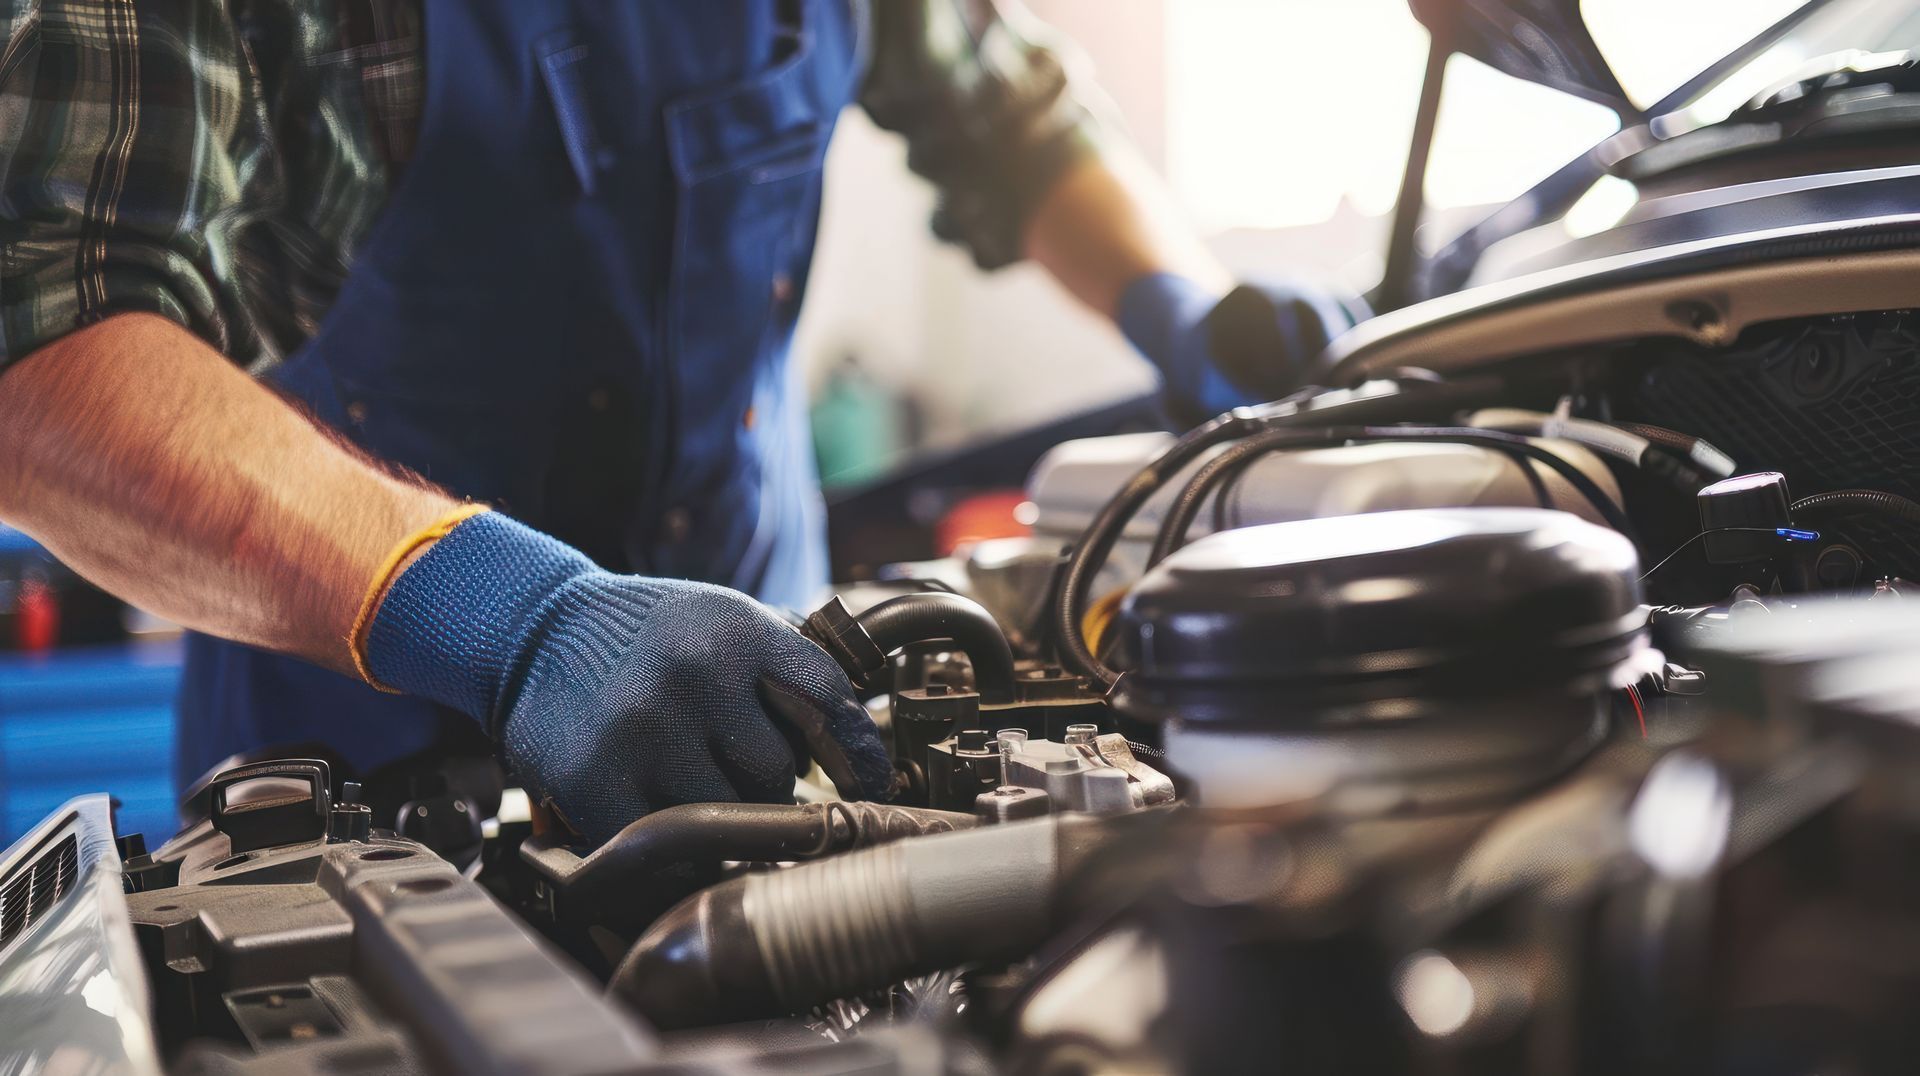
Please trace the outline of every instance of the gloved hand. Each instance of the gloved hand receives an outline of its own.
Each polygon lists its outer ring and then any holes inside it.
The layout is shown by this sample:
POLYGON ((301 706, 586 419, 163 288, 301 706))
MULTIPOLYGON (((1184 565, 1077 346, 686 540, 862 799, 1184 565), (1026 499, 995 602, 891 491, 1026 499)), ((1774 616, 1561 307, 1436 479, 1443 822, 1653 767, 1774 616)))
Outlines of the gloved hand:
POLYGON ((380 683, 455 707, 482 721, 536 802, 550 802, 581 835, 597 845, 646 812, 679 803, 728 801, 789 802, 800 759, 811 753, 847 798, 885 795, 892 775, 887 753, 842 670, 827 654, 751 597, 714 585, 609 574, 571 547, 498 514, 487 513, 459 524, 391 582, 366 637, 367 665, 380 683))
POLYGON ((1356 297, 1341 297, 1302 283, 1243 284, 1222 298, 1189 278, 1162 273, 1140 277, 1123 292, 1118 313, 1119 326, 1127 339, 1162 371, 1170 406, 1182 421, 1198 421, 1237 407, 1277 399, 1307 384, 1310 364, 1334 337, 1369 315, 1363 302, 1356 297))

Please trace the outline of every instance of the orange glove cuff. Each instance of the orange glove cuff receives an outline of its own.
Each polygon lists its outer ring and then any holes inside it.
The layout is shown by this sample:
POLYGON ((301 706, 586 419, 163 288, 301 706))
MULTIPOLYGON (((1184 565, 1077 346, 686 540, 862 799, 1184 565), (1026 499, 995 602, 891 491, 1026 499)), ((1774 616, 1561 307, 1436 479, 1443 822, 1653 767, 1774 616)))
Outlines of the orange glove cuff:
POLYGON ((356 672, 365 683, 379 691, 396 695, 400 692, 379 682, 371 671, 366 654, 366 641, 380 603, 401 566, 416 550, 447 535, 462 522, 489 511, 488 506, 481 504, 464 504, 448 512, 427 526, 406 537, 390 551, 373 577, 362 600, 347 640, 356 672))

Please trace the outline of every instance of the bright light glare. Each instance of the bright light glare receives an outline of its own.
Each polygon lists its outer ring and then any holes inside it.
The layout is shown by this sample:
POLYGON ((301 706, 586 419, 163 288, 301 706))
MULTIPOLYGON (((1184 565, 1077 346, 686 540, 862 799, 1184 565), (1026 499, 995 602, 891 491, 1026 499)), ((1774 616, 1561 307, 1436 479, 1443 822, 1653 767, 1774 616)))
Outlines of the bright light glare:
MULTIPOLYGON (((1344 200, 1357 213, 1373 216, 1389 213, 1397 193, 1425 64, 1426 34, 1400 0, 1175 0, 1167 5, 1169 171, 1173 185, 1195 220, 1210 232, 1235 227, 1274 228, 1316 223, 1333 218, 1344 200)), ((1426 189, 1433 208, 1499 204, 1512 198, 1617 128, 1613 114, 1600 106, 1499 74, 1480 63, 1457 56, 1450 64, 1426 189)))
POLYGON ((1631 100, 1640 108, 1650 105, 1804 4, 1804 0, 1584 0, 1580 8, 1597 45, 1631 100))
POLYGON ((1167 6, 1168 90, 1168 157, 1172 182, 1201 224, 1211 230, 1233 226, 1281 227, 1329 220, 1344 196, 1365 213, 1378 214, 1391 206, 1410 131, 1422 71, 1425 35, 1400 0, 1180 0, 1167 6))
POLYGON ((81 996, 87 1006, 109 1018, 117 1016, 120 1007, 121 991, 110 972, 102 970, 92 975, 81 987, 81 996))
POLYGON ((1396 991, 1403 1010, 1420 1031, 1432 1037, 1441 1038, 1454 1034, 1464 1027, 1472 1015, 1475 1003, 1475 993, 1471 981, 1453 962, 1437 952, 1423 951, 1410 958, 1402 968, 1396 982, 1396 991))
POLYGON ((1610 109, 1538 84, 1508 76, 1466 56, 1455 56, 1449 62, 1426 186, 1430 206, 1435 208, 1502 204, 1518 196, 1551 173, 1619 129, 1618 116, 1610 109))
POLYGON ((1629 844, 1644 861, 1669 878, 1692 879, 1702 878, 1717 865, 1729 839, 1732 810, 1731 791, 1713 763, 1683 752, 1663 757, 1649 773, 1629 812, 1628 825, 1629 844))
POLYGON ((1629 181, 1611 176, 1603 176, 1578 200, 1568 209, 1563 219, 1563 226, 1569 235, 1579 238, 1595 235, 1616 225, 1631 211, 1638 201, 1638 188, 1629 181))

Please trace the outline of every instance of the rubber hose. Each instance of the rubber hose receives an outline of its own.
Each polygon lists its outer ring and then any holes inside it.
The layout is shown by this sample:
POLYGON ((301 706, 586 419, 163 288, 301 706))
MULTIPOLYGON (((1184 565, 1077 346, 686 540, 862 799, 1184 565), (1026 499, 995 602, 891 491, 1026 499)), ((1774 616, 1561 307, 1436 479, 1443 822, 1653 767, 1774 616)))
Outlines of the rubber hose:
POLYGON ((1080 622, 1088 588, 1131 518, 1162 487, 1190 463, 1215 445, 1271 431, 1274 448, 1345 442, 1433 441, 1480 445, 1527 456, 1553 469, 1590 503, 1610 527, 1633 539, 1635 530, 1622 510, 1584 473, 1564 459, 1522 437, 1491 430, 1447 427, 1333 427, 1317 429, 1284 429, 1274 425, 1277 418, 1249 408, 1224 415, 1184 435, 1162 455, 1135 474, 1098 513, 1068 557, 1054 601, 1053 626, 1063 666, 1109 690, 1118 681, 1118 674, 1098 658, 1087 644, 1080 622))
POLYGON ((1735 461, 1707 442, 1662 428, 1630 423, 1613 423, 1510 408, 1494 408, 1478 411, 1468 417, 1468 424, 1476 428, 1492 428, 1573 442, 1663 478, 1693 493, 1713 479, 1725 478, 1735 471, 1735 461))
POLYGON ((1048 817, 896 843, 783 870, 746 875, 703 890, 666 913, 635 943, 610 980, 609 989, 663 1030, 782 1015, 967 962, 1018 959, 1042 942, 1054 925, 1067 823, 1048 817))
POLYGON ((626 887, 666 867, 693 862, 773 862, 802 860, 908 837, 972 828, 979 823, 969 814, 859 802, 834 802, 817 804, 708 803, 679 805, 650 813, 630 824, 590 855, 578 858, 550 833, 531 836, 522 843, 520 853, 524 861, 556 888, 570 904, 591 908, 597 900, 620 901, 626 887))
POLYGON ((1234 494, 1255 461, 1248 460, 1230 474, 1223 476, 1219 484, 1217 495, 1213 497, 1213 508, 1212 531, 1222 531, 1233 529, 1230 519, 1232 514, 1234 494))
MULTIPOLYGON (((1100 509, 1068 556, 1054 600, 1052 626, 1062 664, 1074 673, 1089 677, 1105 691, 1114 685, 1119 675, 1099 660, 1088 645, 1080 627, 1089 588, 1131 518, 1164 485, 1212 447, 1272 428, 1272 422, 1290 412, 1266 412, 1254 407, 1224 414, 1182 436, 1156 459, 1134 474, 1116 495, 1100 509)), ((1339 440, 1339 429, 1299 430, 1297 434, 1301 445, 1339 440)))
POLYGON ((1181 436, 1172 446, 1130 478, 1125 486, 1101 508, 1067 556, 1054 597, 1052 624, 1061 662, 1069 671, 1091 678, 1104 690, 1111 687, 1118 677, 1087 646, 1081 623, 1087 590, 1129 520, 1147 500, 1190 461, 1217 443, 1233 440, 1262 428, 1261 423, 1229 412, 1181 436))
POLYGON ((1198 469, 1168 509, 1148 557, 1147 567, 1152 568, 1181 545, 1205 502, 1229 473, 1258 457, 1297 439, 1293 431, 1280 430, 1258 434, 1231 446, 1198 469))
MULTIPOLYGON (((1491 429, 1431 427, 1387 428, 1367 428, 1346 438, 1354 443, 1428 440, 1477 446, 1509 456, 1526 477, 1537 479, 1528 461, 1537 461, 1552 470, 1574 487, 1610 525, 1631 537, 1630 522, 1606 494, 1583 473, 1559 455, 1522 437, 1491 429)), ((1262 453, 1293 446, 1285 431, 1273 431, 1246 439, 1210 461, 1193 476, 1169 510, 1154 543, 1148 562, 1151 567, 1181 547, 1202 505, 1223 477, 1262 453)))
POLYGON ((1615 422, 1617 427, 1645 438, 1651 442, 1685 456, 1710 474, 1723 478, 1732 475, 1737 469, 1737 463, 1723 451, 1706 440, 1663 427, 1637 422, 1615 422))
POLYGON ((910 644, 946 639, 968 655, 974 671, 975 688, 984 703, 1001 703, 1014 701, 1014 657, 1003 631, 984 606, 958 595, 938 591, 900 596, 875 605, 855 618, 884 655, 910 644))
POLYGON ((1587 475, 1563 457, 1523 437, 1491 430, 1448 427, 1369 427, 1353 440, 1359 441, 1431 441, 1485 446, 1524 455, 1545 465, 1556 473, 1586 499, 1608 526, 1633 540, 1635 532, 1631 522, 1619 505, 1587 475))
POLYGON ((1817 494, 1792 502, 1789 511, 1793 514, 1807 513, 1830 516, 1855 512, 1873 514, 1920 526, 1920 503, 1899 495, 1877 490, 1859 489, 1842 489, 1817 494))
POLYGON ((1510 408, 1487 408, 1467 416, 1467 425, 1474 428, 1487 428, 1534 436, 1568 440, 1636 467, 1640 467, 1651 443, 1649 439, 1601 422, 1560 416, 1549 413, 1510 408))

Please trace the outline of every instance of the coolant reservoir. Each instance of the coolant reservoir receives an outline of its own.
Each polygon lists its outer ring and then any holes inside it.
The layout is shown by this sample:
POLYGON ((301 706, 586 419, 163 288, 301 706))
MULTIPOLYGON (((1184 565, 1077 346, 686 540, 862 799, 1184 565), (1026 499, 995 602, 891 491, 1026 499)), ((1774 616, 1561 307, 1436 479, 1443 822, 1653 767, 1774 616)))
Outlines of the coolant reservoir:
POLYGON ((1162 723, 1168 761, 1193 781, 1202 805, 1246 807, 1317 799, 1358 814, 1401 813, 1497 799, 1543 783, 1599 742, 1610 693, 1657 667, 1658 654, 1648 646, 1635 550, 1624 536, 1560 512, 1534 509, 1474 508, 1411 510, 1268 525, 1208 536, 1169 556, 1128 592, 1115 627, 1123 648, 1114 706, 1133 720, 1162 723))

